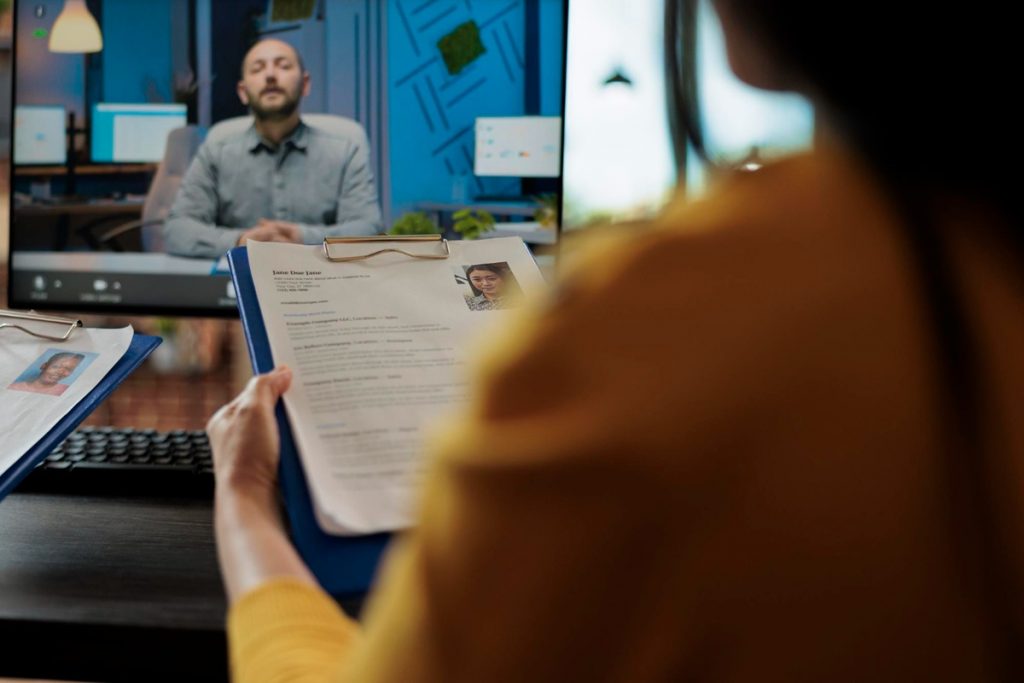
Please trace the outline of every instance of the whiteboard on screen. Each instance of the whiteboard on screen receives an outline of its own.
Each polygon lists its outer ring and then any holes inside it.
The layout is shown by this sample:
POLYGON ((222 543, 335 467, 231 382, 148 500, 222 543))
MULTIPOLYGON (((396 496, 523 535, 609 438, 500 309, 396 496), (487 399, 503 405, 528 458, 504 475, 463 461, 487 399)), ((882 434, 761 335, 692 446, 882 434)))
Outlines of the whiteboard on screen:
POLYGON ((560 174, 561 117, 520 116, 516 117, 480 117, 476 119, 475 134, 476 151, 475 155, 474 172, 477 176, 556 177, 560 174))

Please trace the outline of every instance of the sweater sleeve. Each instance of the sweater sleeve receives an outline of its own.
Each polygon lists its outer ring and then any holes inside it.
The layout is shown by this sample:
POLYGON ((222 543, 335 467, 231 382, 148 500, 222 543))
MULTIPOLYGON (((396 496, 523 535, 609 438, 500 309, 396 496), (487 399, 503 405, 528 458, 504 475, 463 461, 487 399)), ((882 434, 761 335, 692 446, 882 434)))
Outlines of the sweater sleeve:
POLYGON ((293 579, 273 579, 245 594, 232 608, 228 617, 229 654, 233 680, 237 683, 274 682, 313 682, 336 680, 337 672, 347 653, 359 640, 359 627, 342 612, 330 598, 318 588, 293 579))

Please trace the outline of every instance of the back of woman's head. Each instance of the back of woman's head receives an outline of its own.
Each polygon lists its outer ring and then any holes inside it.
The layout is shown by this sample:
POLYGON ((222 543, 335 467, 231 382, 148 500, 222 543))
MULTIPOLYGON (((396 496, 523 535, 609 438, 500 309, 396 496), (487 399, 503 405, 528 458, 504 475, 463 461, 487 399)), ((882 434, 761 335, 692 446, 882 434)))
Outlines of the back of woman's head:
MULTIPOLYGON (((1024 240, 1019 233, 1021 210, 1015 196, 1022 139, 1015 129, 1019 116, 1011 101, 1018 82, 1013 3, 961 3, 945 6, 903 3, 831 3, 818 0, 715 0, 732 39, 749 40, 783 77, 778 81, 809 94, 853 150, 871 164, 904 217, 904 228, 920 274, 947 389, 945 428, 953 431, 944 450, 951 524, 963 558, 977 558, 977 594, 988 608, 1003 680, 1024 680, 1024 622, 1019 609, 1024 600, 1015 567, 1008 564, 1002 518, 992 493, 991 442, 984 437, 987 385, 948 240, 936 229, 944 218, 941 201, 948 198, 983 204, 988 217, 993 209, 1002 219, 991 223, 1015 252, 1024 273, 1024 240)), ((956 226, 973 231, 976 225, 956 226)))
POLYGON ((987 2, 943 6, 914 3, 831 3, 818 0, 716 0, 721 10, 731 16, 798 88, 807 92, 856 149, 899 184, 932 193, 951 191, 994 202, 1006 211, 1010 208, 1012 166, 1022 145, 1013 128, 1019 118, 1010 102, 1015 87, 1017 58, 1011 59, 1016 21, 1010 18, 1012 5, 987 2))

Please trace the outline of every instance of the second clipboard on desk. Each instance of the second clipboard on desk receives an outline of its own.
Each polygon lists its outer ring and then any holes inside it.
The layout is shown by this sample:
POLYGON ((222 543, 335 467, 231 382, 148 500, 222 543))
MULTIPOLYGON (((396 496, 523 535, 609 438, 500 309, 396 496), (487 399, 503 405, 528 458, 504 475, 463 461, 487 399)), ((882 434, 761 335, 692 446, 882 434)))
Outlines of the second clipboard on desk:
POLYGON ((80 320, 0 309, 0 396, 4 409, 0 417, 0 499, 8 493, 79 424, 158 346, 161 340, 157 337, 135 334, 131 327, 109 330, 84 327, 80 320))

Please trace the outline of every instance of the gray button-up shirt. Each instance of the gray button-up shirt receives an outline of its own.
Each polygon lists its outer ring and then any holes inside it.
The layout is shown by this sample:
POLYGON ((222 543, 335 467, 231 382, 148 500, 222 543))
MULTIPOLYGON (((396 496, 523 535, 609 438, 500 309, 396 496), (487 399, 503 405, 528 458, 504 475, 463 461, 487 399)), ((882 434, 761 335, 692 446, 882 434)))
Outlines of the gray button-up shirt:
POLYGON ((300 122, 296 130, 276 147, 263 140, 254 127, 201 146, 184 179, 164 226, 165 243, 169 253, 187 256, 217 258, 236 245, 240 235, 263 219, 287 221, 300 224, 304 243, 317 244, 327 235, 372 235, 382 232, 381 215, 369 155, 369 146, 364 133, 359 140, 343 137, 300 122))

